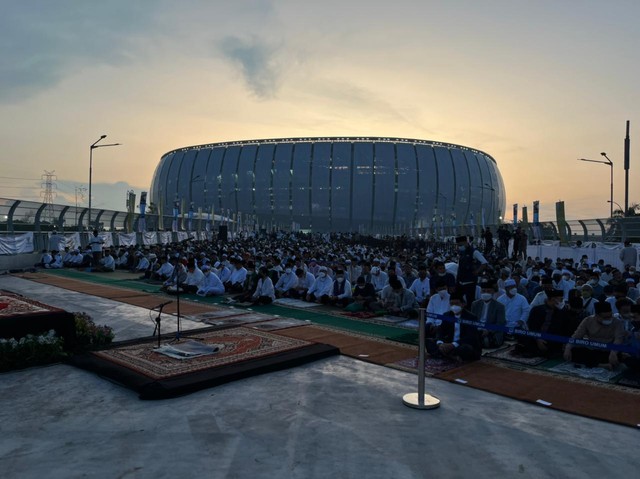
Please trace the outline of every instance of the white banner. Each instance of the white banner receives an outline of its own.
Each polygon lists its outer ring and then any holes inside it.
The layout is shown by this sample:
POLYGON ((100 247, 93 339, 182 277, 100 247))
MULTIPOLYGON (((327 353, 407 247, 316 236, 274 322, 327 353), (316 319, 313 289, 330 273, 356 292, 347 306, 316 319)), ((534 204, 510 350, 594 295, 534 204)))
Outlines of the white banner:
POLYGON ((136 233, 118 233, 118 237, 119 245, 122 246, 134 246, 137 244, 136 233))
POLYGON ((189 238, 189 234, 188 233, 183 231, 179 231, 178 233, 177 231, 177 237, 179 242, 182 241, 186 240, 189 238))
POLYGON ((158 242, 161 244, 168 244, 172 242, 172 233, 167 231, 160 231, 162 232, 158 232, 158 242))
POLYGON ((534 257, 538 257, 542 260, 549 257, 555 261, 558 258, 571 258, 574 263, 579 261, 583 255, 586 255, 590 263, 597 263, 598 260, 603 259, 604 263, 623 270, 623 264, 619 257, 620 252, 622 245, 608 245, 604 244, 586 243, 592 247, 580 247, 582 248, 546 244, 538 245, 529 245, 527 249, 528 256, 534 257))
POLYGON ((143 244, 146 245, 154 245, 158 243, 157 235, 156 232, 146 232, 142 233, 143 244))
POLYGON ((77 231, 76 233, 66 234, 64 236, 64 247, 68 247, 71 250, 76 249, 80 249, 81 247, 81 242, 80 235, 77 231))
POLYGON ((113 237, 112 233, 106 232, 100 232, 98 236, 104 241, 103 246, 103 248, 109 248, 113 247, 114 243, 113 241, 113 237))
POLYGON ((12 255, 24 253, 34 253, 34 235, 32 231, 24 234, 14 235, 0 235, 0 255, 12 255))

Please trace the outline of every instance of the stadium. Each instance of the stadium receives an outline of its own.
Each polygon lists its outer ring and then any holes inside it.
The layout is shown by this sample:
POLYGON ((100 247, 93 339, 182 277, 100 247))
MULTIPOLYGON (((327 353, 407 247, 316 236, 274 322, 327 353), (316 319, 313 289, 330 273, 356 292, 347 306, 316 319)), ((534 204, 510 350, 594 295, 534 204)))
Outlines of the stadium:
POLYGON ((164 214, 181 204, 216 214, 237 216, 265 228, 290 228, 320 232, 335 231, 381 234, 413 233, 422 229, 468 225, 497 224, 505 209, 504 184, 495 160, 487 153, 464 146, 425 140, 373 137, 321 137, 234 141, 179 148, 163 155, 155 171, 150 188, 150 200, 164 214))

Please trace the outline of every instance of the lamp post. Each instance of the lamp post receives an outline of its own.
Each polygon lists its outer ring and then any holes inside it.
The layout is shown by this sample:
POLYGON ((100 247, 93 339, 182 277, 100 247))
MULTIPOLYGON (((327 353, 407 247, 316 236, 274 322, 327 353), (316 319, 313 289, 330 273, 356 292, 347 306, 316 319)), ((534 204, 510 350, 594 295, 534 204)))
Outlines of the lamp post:
POLYGON ((607 203, 612 203, 616 205, 623 214, 623 216, 625 212, 620 204, 614 201, 612 202, 611 200, 607 200, 607 203))
POLYGON ((607 159, 607 161, 595 160, 588 159, 582 158, 578 159, 578 161, 592 162, 597 163, 608 165, 610 168, 610 201, 609 199, 610 207, 610 217, 613 216, 613 190, 614 186, 613 179, 613 163, 607 156, 605 152, 602 152, 601 155, 607 159))
POLYGON ((120 143, 98 145, 99 142, 104 139, 108 135, 101 135, 101 137, 93 143, 90 147, 90 156, 89 179, 89 192, 88 190, 89 198, 88 225, 89 228, 91 228, 92 206, 92 154, 94 149, 102 147, 120 146, 120 143))

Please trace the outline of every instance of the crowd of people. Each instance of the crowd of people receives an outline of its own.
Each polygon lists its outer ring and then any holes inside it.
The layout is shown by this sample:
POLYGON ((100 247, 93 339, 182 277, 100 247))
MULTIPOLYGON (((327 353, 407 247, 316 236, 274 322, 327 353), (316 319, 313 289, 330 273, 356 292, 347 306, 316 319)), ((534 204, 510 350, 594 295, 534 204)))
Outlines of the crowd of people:
POLYGON ((585 255, 579 260, 556 258, 533 258, 526 255, 526 234, 517 230, 511 241, 499 230, 494 237, 488 228, 482 235, 483 248, 476 247, 473 239, 462 235, 446 243, 406 237, 381 239, 351 234, 307 234, 297 233, 249 234, 227 241, 187 241, 164 245, 104 248, 96 230, 85 251, 44 252, 39 266, 47 268, 85 268, 105 272, 121 269, 135 273, 147 281, 157 282, 168 294, 229 295, 229 301, 266 305, 278 298, 289 298, 328 305, 354 313, 385 314, 413 319, 419 316, 420 308, 425 309, 427 350, 431 356, 465 360, 479 360, 483 349, 500 347, 507 341, 514 342, 513 355, 559 357, 590 367, 617 368, 621 361, 634 370, 640 370, 637 354, 606 349, 591 348, 509 333, 518 329, 609 344, 636 346, 640 340, 640 296, 636 249, 628 242, 620 252, 624 268, 619 269, 600 261, 592 264, 585 255))

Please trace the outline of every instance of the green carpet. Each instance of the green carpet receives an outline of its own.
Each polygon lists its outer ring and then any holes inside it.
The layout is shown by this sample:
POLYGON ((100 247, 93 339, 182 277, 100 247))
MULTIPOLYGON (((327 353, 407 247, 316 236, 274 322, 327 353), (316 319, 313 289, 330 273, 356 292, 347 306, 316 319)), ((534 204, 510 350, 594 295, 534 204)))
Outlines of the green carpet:
MULTIPOLYGON (((366 322, 345 317, 311 311, 307 309, 290 308, 272 304, 254 307, 250 309, 261 313, 303 320, 308 320, 312 323, 383 338, 393 338, 407 333, 406 329, 366 322)), ((148 293, 160 293, 159 285, 147 283, 137 279, 123 279, 112 276, 108 273, 95 273, 66 269, 48 270, 45 273, 54 275, 103 285, 120 287, 148 293)), ((201 304, 221 304, 228 297, 224 296, 204 297, 189 294, 180 296, 201 304)), ((236 306, 239 310, 242 306, 236 306)))

